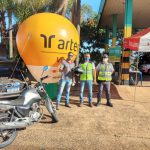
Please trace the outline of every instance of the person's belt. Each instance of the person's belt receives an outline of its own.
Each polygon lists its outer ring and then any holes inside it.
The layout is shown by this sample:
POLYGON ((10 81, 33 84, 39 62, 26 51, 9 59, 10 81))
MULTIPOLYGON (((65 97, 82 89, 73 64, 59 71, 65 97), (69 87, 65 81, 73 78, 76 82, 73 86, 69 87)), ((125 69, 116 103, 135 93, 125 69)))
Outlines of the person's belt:
POLYGON ((109 82, 111 81, 103 80, 99 80, 97 81, 104 82, 109 82))

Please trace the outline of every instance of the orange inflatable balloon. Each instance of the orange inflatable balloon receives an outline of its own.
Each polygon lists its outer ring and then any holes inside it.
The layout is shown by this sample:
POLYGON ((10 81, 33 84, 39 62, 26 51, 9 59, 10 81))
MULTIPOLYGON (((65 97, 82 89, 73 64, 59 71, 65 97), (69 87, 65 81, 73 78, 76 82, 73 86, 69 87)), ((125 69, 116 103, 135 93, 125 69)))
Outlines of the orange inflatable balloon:
POLYGON ((75 60, 77 53, 78 55, 79 47, 79 36, 77 31, 73 24, 67 19, 59 15, 51 13, 40 13, 32 16, 25 20, 20 26, 16 38, 18 50, 20 55, 24 61, 29 70, 36 80, 39 81, 40 78, 42 73, 42 69, 45 65, 49 66, 49 70, 44 73, 43 76, 45 75, 49 75, 50 77, 49 78, 45 80, 45 82, 54 83, 58 82, 60 75, 59 71, 59 66, 61 62, 62 58, 66 59, 69 51, 73 53, 75 57, 74 58, 75 60))

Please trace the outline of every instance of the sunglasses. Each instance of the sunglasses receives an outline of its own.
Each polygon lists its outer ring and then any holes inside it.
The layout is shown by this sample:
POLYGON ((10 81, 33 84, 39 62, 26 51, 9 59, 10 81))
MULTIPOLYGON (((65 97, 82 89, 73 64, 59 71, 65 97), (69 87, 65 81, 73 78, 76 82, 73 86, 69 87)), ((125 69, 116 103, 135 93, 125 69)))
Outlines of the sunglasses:
POLYGON ((71 57, 73 57, 73 55, 68 55, 71 57))

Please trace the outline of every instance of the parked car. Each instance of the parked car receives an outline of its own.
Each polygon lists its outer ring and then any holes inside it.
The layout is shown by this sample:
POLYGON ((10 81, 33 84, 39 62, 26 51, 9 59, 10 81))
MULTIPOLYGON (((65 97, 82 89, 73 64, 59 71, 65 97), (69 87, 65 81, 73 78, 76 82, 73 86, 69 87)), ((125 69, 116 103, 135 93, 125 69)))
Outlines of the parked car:
POLYGON ((15 61, 10 60, 6 60, 4 61, 0 61, 0 77, 5 76, 9 76, 10 77, 13 71, 13 69, 15 66, 15 61))
POLYGON ((150 64, 144 64, 139 67, 139 68, 142 72, 150 75, 150 64))
POLYGON ((26 84, 30 84, 29 81, 25 80, 27 79, 27 69, 25 65, 23 65, 23 61, 20 59, 19 63, 17 63, 17 60, 13 60, 3 59, 0 58, 0 99, 16 97, 18 97, 22 91, 23 91, 26 86, 26 84))
POLYGON ((4 59, 0 58, 0 77, 5 77, 14 78, 21 79, 22 81, 22 76, 20 70, 24 73, 27 72, 27 69, 22 60, 23 59, 19 59, 19 63, 18 61, 17 63, 18 60, 17 59, 15 60, 10 60, 6 58, 4 59))

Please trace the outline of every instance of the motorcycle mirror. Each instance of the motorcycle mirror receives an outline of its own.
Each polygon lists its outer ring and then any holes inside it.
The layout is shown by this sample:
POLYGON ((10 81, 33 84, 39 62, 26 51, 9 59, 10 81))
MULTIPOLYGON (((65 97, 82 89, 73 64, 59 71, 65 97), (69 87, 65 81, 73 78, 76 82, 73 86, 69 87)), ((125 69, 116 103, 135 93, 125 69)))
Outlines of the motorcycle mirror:
POLYGON ((48 66, 44 66, 43 68, 43 72, 44 71, 48 70, 48 66))
POLYGON ((41 76, 43 75, 44 71, 48 70, 48 66, 44 66, 42 70, 43 70, 41 76))

